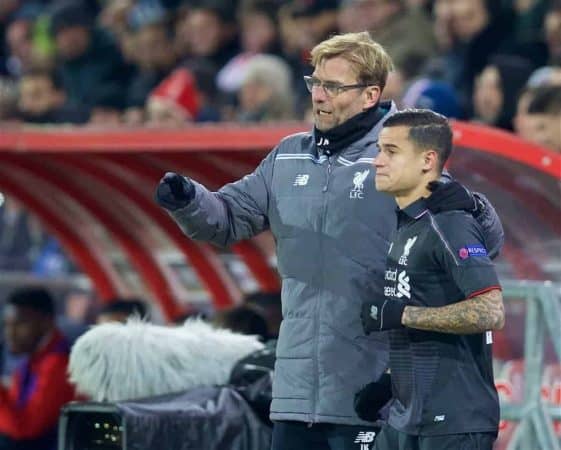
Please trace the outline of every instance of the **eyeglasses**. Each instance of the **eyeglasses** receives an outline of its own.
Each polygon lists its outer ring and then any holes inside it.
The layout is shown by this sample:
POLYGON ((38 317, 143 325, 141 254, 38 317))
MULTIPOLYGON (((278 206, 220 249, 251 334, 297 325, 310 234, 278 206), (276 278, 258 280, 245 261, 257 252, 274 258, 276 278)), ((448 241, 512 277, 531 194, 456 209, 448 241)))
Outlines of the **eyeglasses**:
POLYGON ((332 97, 338 96, 340 94, 349 90, 371 86, 371 84, 354 84, 344 85, 337 82, 326 81, 324 82, 314 77, 310 76, 304 76, 304 80, 306 84, 307 88, 310 93, 312 92, 314 88, 322 87, 327 96, 332 97))

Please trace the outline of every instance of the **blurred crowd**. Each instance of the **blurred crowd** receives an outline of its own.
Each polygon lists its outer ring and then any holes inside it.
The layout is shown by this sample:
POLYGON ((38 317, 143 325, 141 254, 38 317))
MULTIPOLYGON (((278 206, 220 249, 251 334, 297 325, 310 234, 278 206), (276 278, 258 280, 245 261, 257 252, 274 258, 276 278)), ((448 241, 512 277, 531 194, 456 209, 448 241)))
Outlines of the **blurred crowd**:
POLYGON ((333 33, 368 30, 389 52, 396 64, 385 90, 385 97, 395 100, 401 107, 429 107, 452 118, 475 121, 513 131, 529 140, 561 152, 561 0, 1 0, 0 5, 0 120, 45 124, 92 124, 104 126, 134 126, 177 127, 192 122, 226 121, 259 122, 307 119, 309 99, 302 77, 312 71, 308 61, 310 48, 333 33))

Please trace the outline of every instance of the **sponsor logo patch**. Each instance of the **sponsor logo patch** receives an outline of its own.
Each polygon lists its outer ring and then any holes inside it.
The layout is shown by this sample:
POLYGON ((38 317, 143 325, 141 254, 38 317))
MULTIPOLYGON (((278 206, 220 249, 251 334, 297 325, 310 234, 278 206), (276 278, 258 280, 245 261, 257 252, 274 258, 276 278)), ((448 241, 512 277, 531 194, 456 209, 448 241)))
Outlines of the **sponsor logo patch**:
POLYGON ((469 257, 483 257, 487 256, 487 251, 485 247, 481 245, 477 244, 478 245, 469 245, 461 248, 458 252, 460 258, 465 260, 469 257))

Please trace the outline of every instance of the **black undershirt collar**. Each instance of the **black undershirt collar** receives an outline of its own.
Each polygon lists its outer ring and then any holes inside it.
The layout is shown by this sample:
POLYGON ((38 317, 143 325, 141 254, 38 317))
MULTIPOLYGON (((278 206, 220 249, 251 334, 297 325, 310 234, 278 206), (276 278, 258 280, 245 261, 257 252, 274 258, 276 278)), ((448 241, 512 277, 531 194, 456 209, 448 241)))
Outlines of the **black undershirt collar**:
POLYGON ((328 156, 338 152, 365 136, 386 113, 383 109, 377 105, 352 117, 343 123, 325 132, 318 130, 315 126, 313 131, 316 144, 320 152, 328 156))

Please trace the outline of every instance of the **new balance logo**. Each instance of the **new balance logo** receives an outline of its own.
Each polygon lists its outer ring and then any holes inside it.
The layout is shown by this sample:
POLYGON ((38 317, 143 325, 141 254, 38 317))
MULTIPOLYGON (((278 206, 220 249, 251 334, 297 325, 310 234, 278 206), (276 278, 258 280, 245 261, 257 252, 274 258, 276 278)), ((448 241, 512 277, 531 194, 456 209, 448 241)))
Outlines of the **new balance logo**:
POLYGON ((307 174, 298 174, 295 179, 295 180, 293 184, 295 186, 306 186, 309 180, 309 175, 307 174))
POLYGON ((354 442, 355 443, 361 443, 361 450, 364 448, 368 449, 368 444, 373 442, 376 435, 376 433, 372 431, 367 432, 363 431, 362 431, 360 432, 359 432, 354 442))

